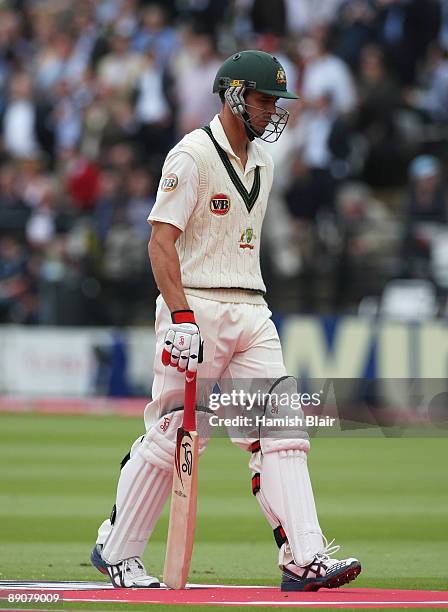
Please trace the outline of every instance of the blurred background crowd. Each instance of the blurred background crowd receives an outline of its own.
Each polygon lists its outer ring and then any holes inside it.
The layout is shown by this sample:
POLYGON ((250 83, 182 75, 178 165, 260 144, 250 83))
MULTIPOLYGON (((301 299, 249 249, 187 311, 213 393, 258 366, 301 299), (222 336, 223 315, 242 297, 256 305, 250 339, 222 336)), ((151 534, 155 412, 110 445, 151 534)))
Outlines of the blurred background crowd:
POLYGON ((423 283, 432 296, 432 315, 448 316, 448 194, 446 180, 448 149, 448 0, 166 0, 148 2, 141 0, 0 0, 0 323, 67 325, 128 325, 151 322, 156 289, 145 249, 151 229, 145 221, 153 204, 164 156, 182 135, 209 122, 220 107, 219 98, 211 93, 213 78, 222 61, 237 49, 256 48, 273 53, 285 67, 289 87, 301 95, 300 103, 289 103, 290 123, 278 143, 268 146, 277 167, 263 238, 263 268, 270 306, 277 312, 376 314, 385 288, 398 279, 423 283))

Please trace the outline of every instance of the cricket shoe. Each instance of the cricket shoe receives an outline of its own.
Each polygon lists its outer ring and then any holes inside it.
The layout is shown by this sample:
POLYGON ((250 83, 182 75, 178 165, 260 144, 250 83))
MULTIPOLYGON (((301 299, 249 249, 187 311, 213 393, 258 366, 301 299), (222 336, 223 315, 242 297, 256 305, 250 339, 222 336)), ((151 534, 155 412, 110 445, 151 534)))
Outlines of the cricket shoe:
POLYGON ((134 557, 126 559, 114 565, 109 564, 105 562, 101 555, 102 545, 96 544, 91 553, 91 564, 95 567, 103 574, 108 575, 114 587, 119 588, 160 588, 159 580, 155 577, 148 575, 142 562, 139 557, 134 557))
POLYGON ((300 567, 292 563, 283 567, 283 573, 281 585, 281 591, 316 591, 322 588, 337 588, 355 579, 361 571, 361 564, 356 558, 350 558, 343 560, 338 560, 330 557, 341 548, 337 545, 331 546, 334 540, 328 544, 322 552, 316 554, 312 562, 306 566, 300 567))

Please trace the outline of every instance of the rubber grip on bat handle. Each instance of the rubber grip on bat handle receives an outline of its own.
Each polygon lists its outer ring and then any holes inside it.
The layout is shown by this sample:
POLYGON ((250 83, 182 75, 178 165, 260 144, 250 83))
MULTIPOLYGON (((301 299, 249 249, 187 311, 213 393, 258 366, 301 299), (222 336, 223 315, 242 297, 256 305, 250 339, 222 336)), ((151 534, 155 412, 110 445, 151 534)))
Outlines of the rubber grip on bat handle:
POLYGON ((185 390, 184 407, 183 424, 183 428, 188 431, 196 431, 196 376, 191 380, 185 379, 185 390))

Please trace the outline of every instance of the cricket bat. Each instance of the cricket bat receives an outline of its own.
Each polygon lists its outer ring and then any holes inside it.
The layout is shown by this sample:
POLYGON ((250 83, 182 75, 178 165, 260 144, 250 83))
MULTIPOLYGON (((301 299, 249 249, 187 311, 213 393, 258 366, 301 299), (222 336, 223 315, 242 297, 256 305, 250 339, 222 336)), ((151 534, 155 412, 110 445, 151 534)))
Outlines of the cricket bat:
POLYGON ((185 588, 188 576, 192 554, 196 521, 199 435, 196 431, 196 417, 195 413, 196 399, 196 377, 190 381, 186 378, 183 422, 181 427, 177 430, 177 436, 170 512, 167 544, 163 576, 163 581, 170 589, 181 589, 185 588))

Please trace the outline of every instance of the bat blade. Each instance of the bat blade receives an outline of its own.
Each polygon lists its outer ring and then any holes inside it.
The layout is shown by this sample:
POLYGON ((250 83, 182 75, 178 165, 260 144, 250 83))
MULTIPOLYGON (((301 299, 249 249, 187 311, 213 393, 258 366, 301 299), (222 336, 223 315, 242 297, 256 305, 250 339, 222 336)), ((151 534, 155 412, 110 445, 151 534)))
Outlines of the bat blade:
POLYGON ((192 554, 196 521, 198 462, 199 437, 196 431, 189 431, 180 427, 177 432, 176 450, 169 523, 167 544, 163 577, 164 583, 171 589, 183 589, 187 581, 192 554))

